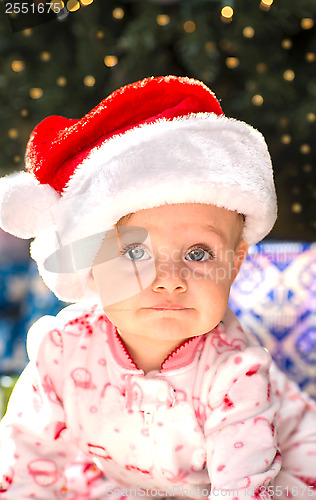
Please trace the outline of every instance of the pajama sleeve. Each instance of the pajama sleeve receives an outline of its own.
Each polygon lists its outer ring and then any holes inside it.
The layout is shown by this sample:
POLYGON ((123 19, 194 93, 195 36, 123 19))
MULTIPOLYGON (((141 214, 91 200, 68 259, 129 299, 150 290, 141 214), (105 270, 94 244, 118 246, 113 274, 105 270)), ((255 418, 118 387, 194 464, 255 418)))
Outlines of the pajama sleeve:
POLYGON ((257 498, 261 500, 272 498, 266 488, 279 472, 281 465, 276 436, 274 430, 274 421, 279 404, 277 400, 270 395, 269 367, 272 360, 267 350, 259 346, 251 346, 244 351, 231 354, 219 366, 209 392, 208 403, 208 413, 205 427, 208 461, 208 467, 211 484, 211 490, 210 499, 214 500, 224 495, 235 500, 248 500, 257 498))
POLYGON ((67 432, 62 400, 63 360, 63 352, 62 337, 58 327, 57 318, 46 316, 35 323, 30 330, 28 336, 28 353, 30 361, 20 377, 12 393, 8 406, 7 412, 0 425, 0 500, 24 500, 34 498, 42 500, 57 498, 64 498, 66 494, 65 479, 63 472, 66 464, 74 460, 78 451, 67 436, 67 432))

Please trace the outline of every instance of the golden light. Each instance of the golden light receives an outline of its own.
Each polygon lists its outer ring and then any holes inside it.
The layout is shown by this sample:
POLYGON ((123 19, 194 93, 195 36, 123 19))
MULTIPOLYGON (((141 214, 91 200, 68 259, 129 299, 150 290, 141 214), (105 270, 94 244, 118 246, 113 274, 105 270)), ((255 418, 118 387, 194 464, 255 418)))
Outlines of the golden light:
POLYGON ((19 134, 18 135, 18 130, 16 128, 12 128, 8 130, 8 135, 10 139, 15 139, 17 138, 19 134))
POLYGON ((232 18, 232 17, 234 13, 233 9, 229 6, 224 6, 221 11, 221 13, 222 17, 228 19, 232 18))
POLYGON ((115 8, 112 13, 113 18, 118 19, 116 20, 121 20, 124 16, 125 14, 123 9, 121 8, 115 8))
POLYGON ((95 84, 95 78, 91 75, 86 75, 84 78, 83 82, 85 86, 89 87, 93 87, 95 84))
POLYGON ((99 39, 103 39, 104 37, 104 32, 102 30, 98 30, 96 33, 96 37, 99 39))
POLYGON ((29 94, 31 98, 35 100, 41 98, 43 95, 43 89, 39 88, 32 88, 29 90, 29 94))
POLYGON ((63 87, 67 85, 67 81, 66 77, 62 76, 61 76, 57 78, 56 83, 58 86, 63 87))
POLYGON ((263 104, 264 100, 262 96, 258 94, 257 94, 252 97, 252 104, 256 106, 261 106, 263 104))
POLYGON ((256 69, 259 74, 262 74, 266 73, 268 68, 266 64, 264 63, 259 63, 256 65, 256 69))
POLYGON ((289 39, 284 39, 281 44, 282 48, 287 50, 291 48, 292 46, 292 41, 289 39))
POLYGON ((240 62, 240 60, 236 57, 227 57, 225 63, 226 61, 226 65, 229 69, 233 69, 239 66, 240 62))
POLYGON ((21 161, 21 157, 19 155, 15 155, 13 158, 13 159, 15 163, 19 163, 21 161))
POLYGON ((189 20, 183 24, 183 28, 185 32, 189 33, 193 33, 195 31, 196 27, 195 23, 193 21, 189 20))
POLYGON ((80 0, 82 6, 87 6, 93 3, 94 0, 80 0))
POLYGON ((159 26, 164 26, 170 23, 170 17, 167 15, 161 14, 157 16, 156 21, 159 26))
POLYGON ((27 117, 29 115, 29 111, 27 109, 23 108, 20 112, 20 115, 23 117, 27 117))
POLYGON ((77 0, 68 0, 67 4, 67 8, 69 12, 74 12, 80 9, 80 2, 77 0))
POLYGON ((311 146, 308 144, 302 144, 300 147, 300 152, 303 154, 309 154, 311 151, 311 146))
POLYGON ((305 55, 305 60, 308 62, 315 62, 316 58, 316 54, 313 52, 307 52, 305 55))
POLYGON ((32 29, 28 28, 26 30, 25 28, 22 32, 23 35, 28 37, 28 36, 32 35, 33 32, 32 29))
POLYGON ((293 70, 289 69, 283 72, 283 76, 284 80, 289 81, 293 81, 295 77, 295 74, 293 70))
POLYGON ((291 208, 292 212, 296 213, 300 213, 302 210, 302 205, 299 203, 295 203, 293 204, 292 204, 291 208))
POLYGON ((44 62, 48 62, 51 58, 51 53, 47 51, 42 51, 40 55, 40 59, 44 62))
POLYGON ((104 64, 108 67, 113 67, 117 65, 118 63, 118 58, 116 56, 112 55, 109 55, 104 57, 104 64))
POLYGON ((283 118, 280 118, 279 122, 282 127, 285 127, 289 125, 289 119, 285 117, 281 117, 283 118))
POLYGON ((291 143, 292 139, 290 135, 289 134, 285 134, 281 136, 281 141, 282 143, 287 145, 291 143))
POLYGON ((308 173, 312 172, 312 165, 310 164, 307 164, 303 165, 303 171, 307 173, 308 173))
POLYGON ((215 50, 216 48, 216 43, 211 41, 208 41, 207 43, 206 41, 205 48, 207 52, 211 52, 215 50))
POLYGON ((316 119, 316 114, 312 112, 308 113, 306 116, 306 120, 311 123, 315 121, 316 119))
POLYGON ((255 33, 254 29, 250 26, 246 26, 243 30, 243 36, 246 38, 253 38, 253 37, 255 33))
POLYGON ((301 25, 302 29, 307 30, 308 30, 314 27, 314 20, 311 18, 303 18, 301 21, 301 25))
POLYGON ((20 72, 24 70, 25 69, 25 65, 24 61, 20 60, 15 60, 11 62, 11 67, 14 72, 20 72))
POLYGON ((270 6, 272 5, 273 1, 274 0, 261 0, 261 3, 265 6, 271 7, 270 6))
POLYGON ((51 5, 51 9, 56 13, 59 13, 64 7, 64 2, 61 0, 53 0, 50 5, 51 5))

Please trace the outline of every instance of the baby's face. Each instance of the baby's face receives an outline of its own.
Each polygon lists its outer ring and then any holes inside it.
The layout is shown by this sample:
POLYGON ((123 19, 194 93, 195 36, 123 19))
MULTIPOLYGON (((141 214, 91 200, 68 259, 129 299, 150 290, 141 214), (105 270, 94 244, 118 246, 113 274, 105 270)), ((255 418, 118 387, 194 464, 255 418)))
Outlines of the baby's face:
POLYGON ((95 265, 92 271, 94 280, 106 314, 110 321, 115 324, 121 333, 174 341, 179 341, 208 332, 220 322, 226 309, 231 285, 247 252, 247 244, 240 238, 242 231, 241 215, 212 205, 191 203, 183 204, 165 205, 136 212, 123 226, 145 228, 149 237, 144 243, 138 240, 130 241, 121 259, 127 259, 129 267, 135 262, 141 276, 143 266, 151 265, 154 271, 152 283, 143 290, 125 299, 110 304, 102 299, 109 291, 109 285, 102 266, 95 265))

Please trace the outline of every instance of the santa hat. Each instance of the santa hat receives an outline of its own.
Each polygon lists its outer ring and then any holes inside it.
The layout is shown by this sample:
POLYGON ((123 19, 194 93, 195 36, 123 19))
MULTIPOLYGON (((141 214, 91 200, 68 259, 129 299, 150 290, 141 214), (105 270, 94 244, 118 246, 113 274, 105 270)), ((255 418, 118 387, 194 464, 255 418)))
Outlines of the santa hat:
POLYGON ((248 124, 225 116, 213 92, 200 81, 182 77, 168 76, 145 79, 118 89, 81 119, 68 119, 58 116, 47 117, 32 132, 26 150, 26 172, 15 173, 0 180, 0 226, 6 231, 21 238, 36 237, 31 246, 32 257, 36 260, 41 274, 45 282, 60 299, 73 302, 80 300, 84 294, 84 285, 88 277, 95 252, 91 253, 89 263, 87 247, 93 242, 97 250, 105 230, 110 229, 124 214, 165 204, 184 203, 208 203, 244 214, 245 218, 243 237, 251 246, 269 233, 275 223, 277 208, 271 161, 263 136, 248 124), (49 258, 68 247, 68 259, 77 241, 79 259, 84 255, 85 261, 77 273, 68 272, 67 266, 58 273, 51 270, 47 264, 49 258))

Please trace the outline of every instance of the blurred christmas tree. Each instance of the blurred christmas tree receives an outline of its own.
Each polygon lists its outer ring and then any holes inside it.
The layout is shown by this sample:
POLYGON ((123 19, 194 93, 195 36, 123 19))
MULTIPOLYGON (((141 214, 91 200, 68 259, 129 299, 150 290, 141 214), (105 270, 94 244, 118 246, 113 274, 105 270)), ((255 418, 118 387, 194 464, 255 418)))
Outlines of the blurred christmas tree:
MULTIPOLYGON (((34 17, 27 27, 27 16, 12 12, 13 4, 3 1, 0 7, 0 108, 1 120, 0 175, 23 168, 23 156, 28 136, 36 124, 49 114, 60 114, 69 117, 81 117, 117 87, 145 77, 167 74, 195 77, 205 82, 222 101, 225 114, 248 122, 260 130, 266 137, 273 160, 279 203, 279 218, 270 238, 313 241, 316 227, 316 146, 314 142, 316 125, 316 0, 226 0, 162 0, 158 1, 69 0, 59 15, 51 11, 49 19, 34 17)), ((39 1, 27 2, 29 8, 40 5, 39 1)))

